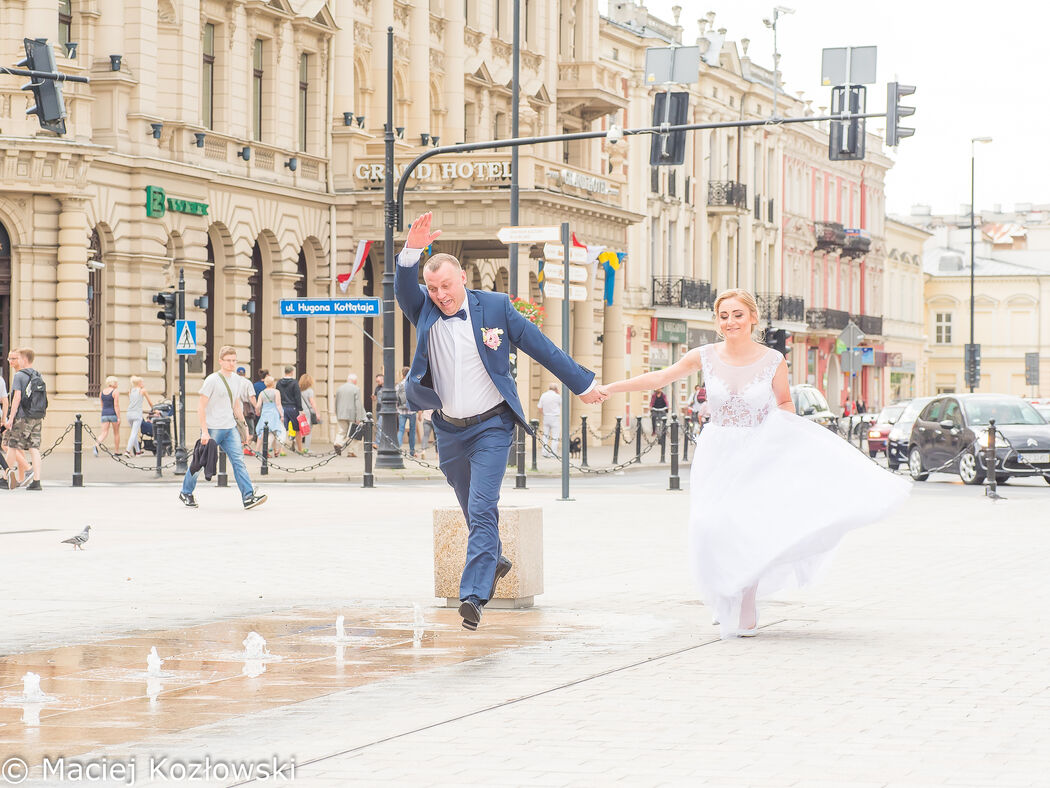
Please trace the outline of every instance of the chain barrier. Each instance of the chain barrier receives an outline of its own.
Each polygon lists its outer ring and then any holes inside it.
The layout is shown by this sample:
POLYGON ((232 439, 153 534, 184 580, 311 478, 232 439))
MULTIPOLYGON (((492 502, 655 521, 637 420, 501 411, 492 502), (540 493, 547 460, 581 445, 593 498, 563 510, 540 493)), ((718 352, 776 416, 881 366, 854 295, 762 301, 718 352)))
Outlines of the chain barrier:
MULTIPOLYGON (((640 456, 633 457, 628 460, 613 466, 598 468, 587 467, 575 464, 570 461, 569 466, 573 469, 581 472, 597 475, 610 474, 621 470, 633 464, 640 463, 641 457, 643 457, 659 445, 659 440, 655 440, 648 445, 642 452, 640 456)), ((537 438, 543 449, 544 455, 551 457, 560 462, 562 457, 552 450, 549 444, 542 438, 537 438)))
MULTIPOLYGON (((1030 461, 1021 453, 999 429, 997 425, 995 433, 997 447, 1000 439, 1004 442, 1008 451, 1007 457, 1004 460, 1004 466, 1006 461, 1011 458, 1011 452, 1014 458, 1046 478, 1050 479, 1050 469, 1041 468, 1030 461)), ((1010 471, 1004 468, 1001 475, 1009 475, 1010 471)))
MULTIPOLYGON (((113 453, 105 444, 100 442, 99 439, 88 424, 82 422, 83 429, 95 440, 96 447, 113 460, 126 467, 136 470, 144 471, 152 473, 156 473, 157 469, 156 465, 146 466, 137 465, 126 460, 123 456, 113 453)), ((175 466, 176 460, 174 459, 160 466, 160 470, 166 470, 175 466)), ((74 425, 70 425, 70 430, 74 425)))
POLYGON ((75 423, 70 423, 65 430, 55 441, 49 448, 41 452, 41 459, 48 457, 63 441, 66 436, 74 429, 75 423))
MULTIPOLYGON (((396 450, 402 458, 418 465, 432 470, 441 471, 440 467, 414 456, 410 453, 402 449, 400 444, 395 444, 394 439, 389 439, 390 444, 396 447, 396 450)), ((377 421, 375 425, 376 444, 379 445, 384 435, 380 425, 377 421)), ((435 450, 436 448, 436 436, 435 438, 435 450)))

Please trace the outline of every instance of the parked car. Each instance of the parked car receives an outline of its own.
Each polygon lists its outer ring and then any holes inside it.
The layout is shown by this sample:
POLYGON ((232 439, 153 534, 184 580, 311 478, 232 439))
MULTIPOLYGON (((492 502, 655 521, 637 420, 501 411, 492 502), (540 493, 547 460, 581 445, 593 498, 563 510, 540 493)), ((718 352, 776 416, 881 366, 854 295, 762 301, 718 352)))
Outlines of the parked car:
POLYGON ((995 473, 997 482, 1004 482, 1012 476, 1042 476, 1050 484, 1050 424, 1028 403, 1016 396, 989 394, 953 394, 937 397, 924 407, 913 427, 909 444, 909 470, 913 479, 921 481, 927 478, 932 469, 955 470, 965 484, 981 484, 989 471, 995 473), (987 468, 985 450, 989 443, 988 422, 995 419, 996 443, 994 467, 987 468))
POLYGON ((918 397, 907 402, 903 411, 888 434, 886 450, 888 468, 895 470, 908 462, 909 443, 913 425, 917 417, 924 407, 931 401, 934 397, 918 397))
POLYGON ((1050 403, 1042 402, 1038 402, 1036 403, 1032 403, 1033 407, 1050 423, 1050 403))
POLYGON ((796 414, 802 417, 815 422, 833 431, 837 430, 837 422, 836 418, 829 408, 826 398, 815 386, 808 384, 798 384, 790 387, 790 391, 796 414))
POLYGON ((881 451, 887 451, 888 436, 893 427, 905 409, 907 402, 893 403, 883 408, 869 428, 867 434, 867 440, 869 456, 873 458, 881 451))

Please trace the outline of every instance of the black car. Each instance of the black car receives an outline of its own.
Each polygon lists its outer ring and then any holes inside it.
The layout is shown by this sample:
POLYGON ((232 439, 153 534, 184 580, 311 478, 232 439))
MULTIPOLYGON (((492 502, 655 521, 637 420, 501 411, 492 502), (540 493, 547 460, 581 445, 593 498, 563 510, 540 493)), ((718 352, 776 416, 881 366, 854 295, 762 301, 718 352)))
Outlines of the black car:
POLYGON ((1016 396, 987 394, 954 394, 937 397, 925 406, 913 425, 909 447, 909 468, 912 478, 918 481, 925 480, 932 470, 956 471, 965 484, 981 484, 989 471, 986 462, 986 451, 989 441, 988 422, 994 418, 996 430, 996 445, 994 471, 998 482, 1006 481, 1011 476, 1042 476, 1050 484, 1050 425, 1030 404, 1016 396))
POLYGON ((934 397, 919 397, 909 401, 887 436, 887 465, 892 470, 897 470, 900 466, 908 463, 909 444, 913 424, 921 411, 934 397))
POLYGON ((830 410, 826 399, 819 389, 809 384, 800 384, 789 387, 796 414, 802 417, 815 422, 833 431, 837 430, 837 419, 830 410))

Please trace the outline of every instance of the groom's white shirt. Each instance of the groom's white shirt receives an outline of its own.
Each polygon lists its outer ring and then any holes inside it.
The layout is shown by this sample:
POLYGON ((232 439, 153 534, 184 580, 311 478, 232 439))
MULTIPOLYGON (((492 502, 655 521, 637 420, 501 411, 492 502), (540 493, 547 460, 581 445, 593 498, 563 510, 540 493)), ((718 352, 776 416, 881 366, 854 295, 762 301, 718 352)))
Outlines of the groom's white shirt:
MULTIPOLYGON (((455 418, 466 418, 480 414, 505 401, 488 374, 477 348, 473 332, 481 329, 473 327, 469 306, 465 301, 456 308, 463 309, 467 318, 437 319, 429 330, 428 339, 430 367, 435 390, 442 403, 442 413, 455 418)), ((397 257, 398 265, 409 267, 417 263, 423 250, 405 247, 397 257)))

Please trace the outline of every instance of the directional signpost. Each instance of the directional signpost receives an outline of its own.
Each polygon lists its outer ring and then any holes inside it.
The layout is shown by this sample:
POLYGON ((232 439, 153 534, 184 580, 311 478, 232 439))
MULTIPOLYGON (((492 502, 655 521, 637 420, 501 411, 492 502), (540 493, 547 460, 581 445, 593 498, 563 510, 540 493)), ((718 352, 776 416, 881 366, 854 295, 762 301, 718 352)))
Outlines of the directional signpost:
MULTIPOLYGON (((863 369, 863 351, 857 347, 866 336, 851 319, 845 328, 840 334, 838 338, 848 349, 841 354, 842 370, 850 374, 850 383, 848 398, 855 405, 857 397, 856 392, 856 377, 863 369)), ((858 437, 858 448, 860 447, 862 436, 859 432, 858 437)), ((853 418, 850 414, 850 429, 852 433, 853 418)))
POLYGON ((505 244, 517 243, 518 244, 544 242, 557 242, 560 238, 560 228, 556 226, 510 227, 502 227, 497 234, 499 241, 505 244))
POLYGON ((380 298, 365 297, 361 298, 331 299, 316 298, 296 299, 285 299, 280 301, 280 316, 297 318, 318 317, 337 317, 341 316, 356 317, 372 317, 379 316, 382 312, 382 302, 380 298))
MULTIPOLYGON (((565 277, 565 268, 563 264, 546 262, 543 271, 545 281, 553 279, 561 282, 565 277)), ((588 276, 588 272, 586 267, 579 265, 569 265, 569 281, 575 283, 582 283, 587 281, 588 276)))
POLYGON ((175 324, 176 350, 176 355, 193 355, 197 352, 196 329, 196 320, 177 319, 175 324))
MULTIPOLYGON (((547 264, 553 261, 564 261, 564 249, 559 245, 547 243, 543 248, 543 258, 547 264)), ((587 260, 586 255, 586 250, 580 247, 574 246, 570 250, 570 263, 585 264, 587 260)))

